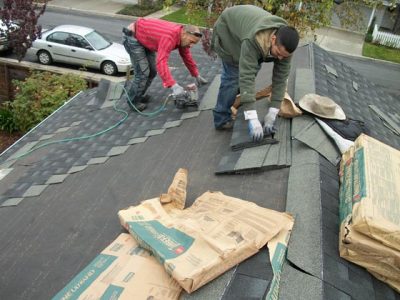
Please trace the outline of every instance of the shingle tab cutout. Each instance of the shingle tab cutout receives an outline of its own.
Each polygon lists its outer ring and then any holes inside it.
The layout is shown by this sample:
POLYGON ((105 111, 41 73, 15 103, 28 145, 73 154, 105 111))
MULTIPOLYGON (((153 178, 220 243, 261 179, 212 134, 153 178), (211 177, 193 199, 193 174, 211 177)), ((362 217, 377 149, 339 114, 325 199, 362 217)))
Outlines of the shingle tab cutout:
POLYGON ((335 69, 332 67, 326 64, 325 65, 327 72, 335 76, 336 77, 338 77, 338 75, 335 69))
POLYGON ((31 197, 38 196, 46 189, 48 185, 32 185, 23 195, 23 197, 31 197))
POLYGON ((69 169, 67 173, 71 174, 82 171, 83 170, 87 168, 87 165, 83 165, 81 166, 74 166, 69 169))
POLYGON ((128 146, 119 146, 115 147, 111 148, 111 149, 107 154, 107 156, 114 156, 122 154, 130 147, 128 146))
POLYGON ((14 206, 18 205, 24 198, 10 198, 5 201, 0 205, 1 207, 14 206))
POLYGON ((147 132, 145 136, 147 137, 152 136, 159 135, 164 133, 166 129, 158 129, 156 130, 151 130, 147 132))
POLYGON ((197 111, 193 112, 183 113, 181 117, 181 120, 192 118, 197 117, 200 113, 200 111, 197 111))
POLYGON ((47 140, 50 139, 56 135, 54 134, 48 134, 41 136, 39 139, 39 141, 47 140))
POLYGON ((62 183, 69 174, 63 174, 59 175, 54 175, 49 178, 46 183, 46 184, 50 185, 48 184, 55 184, 62 183))
POLYGON ((139 138, 135 138, 130 140, 128 143, 130 145, 141 143, 145 142, 146 141, 148 137, 141 137, 139 138))
POLYGON ((221 79, 221 75, 216 75, 213 80, 210 84, 206 92, 200 102, 199 109, 201 110, 205 110, 212 109, 215 107, 217 100, 221 79))
POLYGON ((305 95, 310 93, 314 93, 316 92, 315 88, 315 84, 314 73, 312 69, 300 68, 298 68, 297 70, 296 68, 295 79, 294 102, 298 103, 301 98, 305 95))
POLYGON ((98 164, 102 164, 106 162, 109 158, 110 157, 96 157, 98 158, 93 158, 89 160, 87 164, 90 165, 98 164))
POLYGON ((32 149, 35 145, 39 143, 39 141, 32 141, 34 142, 29 142, 27 143, 16 151, 13 155, 11 155, 8 162, 1 163, 1 165, 3 168, 6 163, 8 167, 10 166, 16 161, 12 159, 14 159, 27 152, 32 149), (11 165, 10 164, 11 162, 11 165))
POLYGON ((400 135, 400 126, 386 114, 379 109, 376 105, 369 105, 370 109, 372 109, 379 117, 384 123, 386 123, 388 128, 393 131, 396 135, 400 135))
POLYGON ((3 168, 5 169, 0 169, 0 180, 1 180, 9 174, 13 169, 14 168, 3 168))
POLYGON ((163 128, 167 128, 165 129, 176 127, 181 125, 182 124, 182 120, 176 120, 174 121, 170 121, 166 122, 163 126, 163 128))

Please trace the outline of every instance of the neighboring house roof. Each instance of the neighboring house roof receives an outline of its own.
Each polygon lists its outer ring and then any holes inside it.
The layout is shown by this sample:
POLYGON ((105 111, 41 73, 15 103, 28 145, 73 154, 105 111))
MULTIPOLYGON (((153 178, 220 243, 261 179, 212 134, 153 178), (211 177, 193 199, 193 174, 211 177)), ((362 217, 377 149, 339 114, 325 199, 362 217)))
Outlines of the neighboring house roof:
POLYGON ((398 83, 399 82, 400 64, 379 60, 362 57, 355 57, 347 55, 342 54, 334 53, 335 58, 354 70, 365 78, 369 81, 379 85, 385 89, 385 91, 396 96, 396 97, 400 97, 400 87, 398 83))
MULTIPOLYGON (((113 101, 109 101, 118 91, 118 87, 104 82, 97 88, 79 94, 0 157, 2 166, 12 169, 0 182, 1 205, 0 212, 0 267, 0 299, 49 299, 61 289, 121 232, 117 211, 165 192, 178 168, 187 168, 189 172, 188 196, 187 206, 191 205, 196 197, 208 190, 221 191, 228 195, 255 202, 260 206, 293 213, 296 218, 285 266, 281 278, 281 299, 400 299, 399 295, 364 270, 338 257, 338 182, 337 167, 333 164, 339 155, 335 147, 308 115, 292 119, 290 135, 286 129, 280 136, 280 145, 274 148, 268 145, 231 151, 232 143, 244 137, 237 125, 231 140, 231 133, 214 130, 211 109, 219 85, 214 82, 220 66, 205 56, 197 45, 193 52, 202 74, 210 81, 210 85, 200 89, 200 100, 204 95, 202 109, 176 110, 171 102, 159 116, 150 118, 133 113, 120 126, 95 138, 44 147, 17 161, 6 161, 42 142, 64 138, 82 136, 104 130, 119 121, 124 116, 112 108, 113 101), (223 166, 233 168, 234 175, 214 175, 224 158, 231 163, 223 166), (273 163, 267 167, 263 163, 270 153, 284 158, 285 167, 273 163)), ((400 102, 316 45, 307 45, 296 50, 289 82, 289 92, 297 102, 304 93, 314 92, 330 97, 342 106, 348 116, 366 121, 371 130, 371 135, 400 150, 400 138, 387 128, 367 104, 374 104, 399 125, 400 102)), ((183 293, 182 299, 234 299, 231 297, 261 298, 267 289, 273 274, 265 247, 261 252, 190 295, 183 293)), ((182 84, 192 82, 181 60, 173 53, 170 64, 174 77, 182 84)), ((149 111, 159 106, 168 94, 168 90, 160 89, 161 83, 158 77, 148 91, 153 98, 149 111)), ((270 78, 271 65, 266 63, 257 79, 257 86, 263 86, 270 78)), ((123 100, 118 107, 129 109, 123 100)))

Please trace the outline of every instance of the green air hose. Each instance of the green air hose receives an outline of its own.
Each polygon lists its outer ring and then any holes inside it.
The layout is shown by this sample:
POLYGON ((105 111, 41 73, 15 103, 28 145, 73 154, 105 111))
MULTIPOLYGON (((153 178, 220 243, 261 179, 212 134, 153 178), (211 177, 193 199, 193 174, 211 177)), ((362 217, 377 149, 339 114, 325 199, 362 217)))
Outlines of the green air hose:
MULTIPOLYGON (((58 140, 47 142, 31 149, 30 150, 7 161, 17 160, 28 155, 37 150, 53 144, 66 143, 64 142, 84 140, 96 137, 101 135, 117 127, 125 121, 128 117, 128 112, 125 111, 116 107, 117 104, 121 98, 120 98, 115 101, 113 106, 114 110, 124 115, 123 118, 113 125, 101 131, 97 132, 93 134, 77 137, 69 138, 58 140)), ((138 114, 148 117, 154 117, 161 113, 164 109, 171 97, 168 97, 161 106, 152 112, 146 113, 140 112, 132 102, 125 88, 126 87, 122 87, 126 95, 129 102, 138 114)))

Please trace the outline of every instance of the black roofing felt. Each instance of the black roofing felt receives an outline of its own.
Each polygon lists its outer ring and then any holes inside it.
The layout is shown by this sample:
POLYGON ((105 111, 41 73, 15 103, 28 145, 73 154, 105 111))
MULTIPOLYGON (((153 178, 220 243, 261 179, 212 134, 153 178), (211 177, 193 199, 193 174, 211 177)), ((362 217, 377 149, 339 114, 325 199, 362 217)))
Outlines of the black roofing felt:
MULTIPOLYGON (((280 211, 288 210, 295 214, 296 220, 289 246, 289 251, 281 277, 281 299, 400 299, 398 294, 364 270, 338 257, 337 237, 338 192, 337 169, 317 152, 298 140, 290 141, 285 153, 292 166, 263 172, 229 175, 214 175, 215 169, 228 152, 239 155, 226 163, 227 169, 237 163, 243 151, 256 151, 257 147, 236 151, 230 150, 231 132, 214 130, 209 103, 208 108, 200 113, 192 108, 187 111, 178 111, 171 105, 157 117, 147 118, 130 112, 126 121, 116 128, 94 139, 45 147, 10 165, 11 172, 0 181, 0 193, 2 204, 8 202, 17 205, 0 208, 0 283, 0 299, 49 299, 61 289, 122 231, 117 215, 118 210, 156 196, 166 191, 179 167, 187 168, 189 172, 187 206, 191 205, 196 197, 208 190, 221 191, 228 195, 251 201, 261 206, 280 211)), ((298 101, 299 91, 309 92, 310 88, 337 101, 348 115, 366 121, 377 138, 400 149, 398 139, 365 104, 374 104, 387 114, 398 111, 398 102, 390 110, 392 98, 386 98, 384 92, 317 46, 311 45, 297 49, 289 81, 289 91, 298 101), (327 72, 326 64, 335 69, 338 77, 327 72), (382 95, 382 101, 372 103, 375 95, 382 95), (306 74, 302 80, 295 78, 299 73, 306 74), (357 95, 353 85, 353 79, 358 85, 357 95), (295 90, 295 82, 301 86, 295 90), (349 101, 358 107, 349 106, 349 101)), ((113 111, 110 90, 97 93, 98 88, 80 94, 30 133, 20 142, 0 158, 2 162, 17 153, 23 153, 45 141, 97 132, 117 123, 124 115, 113 111)), ((261 299, 271 278, 271 272, 267 257, 267 251, 263 251, 218 278, 191 295, 183 293, 182 299, 233 299, 240 294, 243 299, 261 299)), ((193 51, 201 72, 211 83, 219 70, 219 65, 205 56, 197 46, 193 51)), ((192 80, 175 52, 171 57, 172 72, 179 82, 188 83, 192 80)), ((157 78, 149 90, 153 98, 149 111, 159 106, 168 94, 157 78)), ((259 73, 263 85, 270 80, 271 64, 267 64, 259 73)), ((206 87, 200 90, 201 96, 207 91, 206 87)), ((122 102, 121 106, 127 110, 127 105, 122 102)))

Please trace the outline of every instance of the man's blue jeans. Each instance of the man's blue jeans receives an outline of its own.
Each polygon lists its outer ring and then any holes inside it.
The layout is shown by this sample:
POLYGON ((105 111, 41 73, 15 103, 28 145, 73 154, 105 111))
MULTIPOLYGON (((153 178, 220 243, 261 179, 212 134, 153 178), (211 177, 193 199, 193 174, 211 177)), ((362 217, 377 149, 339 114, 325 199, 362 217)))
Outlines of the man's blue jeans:
POLYGON ((230 121, 232 121, 231 114, 231 107, 234 102, 239 90, 239 67, 235 65, 227 63, 222 61, 222 67, 221 82, 218 95, 216 107, 213 110, 215 128, 218 128, 230 121))
POLYGON ((134 77, 131 82, 127 92, 131 102, 136 103, 141 99, 150 85, 157 73, 156 69, 155 60, 156 56, 155 52, 153 52, 147 49, 134 38, 129 36, 124 36, 123 44, 130 57, 133 68, 134 73, 134 77))

